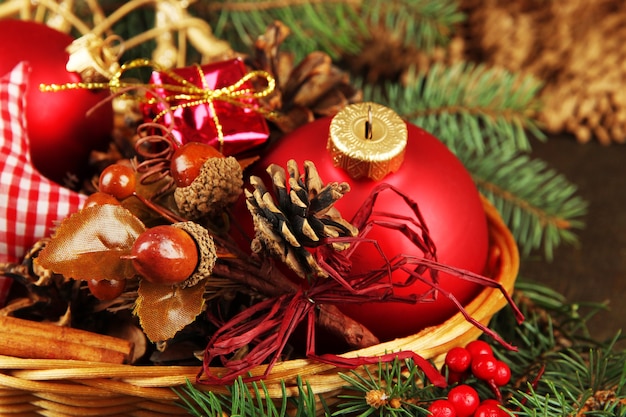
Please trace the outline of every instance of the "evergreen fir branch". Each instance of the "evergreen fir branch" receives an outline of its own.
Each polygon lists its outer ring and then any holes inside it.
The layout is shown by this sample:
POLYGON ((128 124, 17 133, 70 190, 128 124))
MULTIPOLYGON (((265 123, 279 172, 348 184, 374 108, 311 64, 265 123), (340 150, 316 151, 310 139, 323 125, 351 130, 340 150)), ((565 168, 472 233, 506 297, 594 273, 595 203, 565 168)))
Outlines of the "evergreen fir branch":
POLYGON ((393 38, 401 40, 404 46, 411 46, 419 50, 429 51, 436 46, 442 46, 447 44, 453 34, 455 26, 465 20, 464 14, 460 12, 457 2, 453 0, 376 0, 363 2, 361 12, 364 19, 372 27, 383 27, 393 38))
POLYGON ((568 415, 607 416, 626 415, 626 391, 623 384, 626 379, 626 367, 624 366, 626 355, 625 351, 617 352, 610 350, 599 349, 591 350, 583 355, 575 349, 571 348, 563 351, 553 353, 546 358, 546 371, 536 388, 529 388, 527 393, 520 393, 512 399, 511 403, 520 408, 519 416, 533 416, 537 415, 558 416, 568 415))
POLYGON ((355 415, 364 416, 374 415, 381 416, 417 416, 426 415, 427 411, 420 405, 434 398, 440 390, 427 383, 421 370, 410 360, 404 361, 396 360, 390 363, 379 363, 375 374, 367 367, 353 371, 349 374, 340 373, 341 378, 347 382, 345 393, 338 396, 342 401, 332 416, 351 416, 355 415))
POLYGON ((294 397, 288 397, 284 383, 282 385, 282 398, 278 400, 272 399, 267 388, 263 381, 247 384, 240 378, 228 387, 228 394, 224 395, 202 390, 195 386, 189 381, 181 389, 172 388, 181 400, 178 405, 185 409, 190 415, 198 417, 230 415, 244 417, 256 417, 260 416, 267 417, 306 416, 315 415, 316 406, 316 397, 313 389, 298 377, 298 395, 294 397))
POLYGON ((382 86, 363 86, 365 99, 384 104, 397 111, 400 116, 436 136, 442 141, 455 153, 470 152, 480 156, 493 148, 503 148, 521 150, 530 150, 528 134, 544 138, 533 118, 538 108, 537 98, 542 83, 531 77, 525 77, 502 70, 469 63, 460 63, 447 67, 435 64, 428 72, 415 73, 405 86, 395 83, 388 83, 382 86))
POLYGON ((586 213, 586 204, 576 193, 576 187, 538 160, 532 160, 521 152, 530 150, 529 135, 545 138, 532 117, 538 107, 537 96, 542 84, 530 77, 524 77, 501 70, 468 63, 461 63, 449 67, 435 66, 428 72, 419 74, 407 87, 392 83, 379 87, 363 86, 366 99, 384 104, 394 109, 405 119, 421 127, 441 140, 459 157, 473 176, 480 190, 496 205, 521 247, 523 255, 527 255, 533 250, 542 248, 547 260, 552 258, 554 249, 562 242, 576 242, 575 229, 582 227, 581 217, 586 213))
MULTIPOLYGON (((494 346, 496 356, 508 363, 514 375, 527 382, 508 392, 510 409, 517 409, 515 416, 578 416, 586 415, 601 416, 626 415, 625 399, 626 371, 626 351, 614 349, 619 333, 606 344, 587 338, 586 320, 590 317, 579 316, 577 304, 566 303, 563 296, 541 284, 518 281, 515 286, 518 302, 527 319, 516 331, 519 351, 513 352, 494 346), (541 374, 537 381, 531 380, 541 374), (540 370, 543 366, 544 370, 542 376, 540 370)), ((504 310, 494 317, 491 327, 500 332, 510 329, 510 313, 504 310)))
POLYGON ((573 230, 583 228, 582 218, 587 212, 587 203, 577 193, 577 187, 542 161, 537 159, 532 159, 526 154, 496 150, 477 158, 461 154, 461 159, 472 175, 479 189, 497 208, 516 239, 524 256, 528 255, 534 250, 542 248, 547 259, 552 260, 554 248, 563 242, 574 243, 577 238, 573 230))
POLYGON ((182 403, 176 403, 191 415, 197 417, 209 416, 216 415, 216 416, 223 415, 223 411, 220 400, 214 393, 201 391, 199 390, 188 380, 185 386, 179 389, 173 388, 172 389, 179 397, 182 403))
POLYGON ((321 50, 336 58, 341 52, 358 52, 359 40, 368 30, 358 14, 358 7, 360 2, 348 0, 343 1, 335 0, 307 2, 298 0, 286 1, 269 0, 261 2, 247 0, 207 1, 207 10, 201 10, 202 5, 194 6, 197 11, 208 18, 216 36, 228 41, 235 50, 244 51, 250 50, 256 39, 273 21, 278 20, 291 29, 291 34, 284 43, 284 48, 295 53, 298 60, 307 54, 316 50, 321 50))

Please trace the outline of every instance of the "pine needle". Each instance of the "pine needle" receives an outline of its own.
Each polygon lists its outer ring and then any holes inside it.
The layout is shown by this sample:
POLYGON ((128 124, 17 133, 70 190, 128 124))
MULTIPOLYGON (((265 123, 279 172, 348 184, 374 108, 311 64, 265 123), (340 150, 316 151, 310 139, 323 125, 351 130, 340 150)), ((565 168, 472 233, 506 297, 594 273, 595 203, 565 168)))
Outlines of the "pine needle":
POLYGON ((361 14, 370 27, 383 27, 396 39, 401 40, 403 45, 410 45, 420 50, 428 52, 436 46, 442 46, 447 44, 452 34, 455 30, 455 26, 465 20, 464 14, 459 11, 456 1, 450 0, 433 1, 429 0, 376 0, 362 2, 361 14))
POLYGON ((555 248, 564 242, 575 243, 577 238, 574 230, 584 227, 583 218, 587 211, 587 203, 577 193, 577 187, 566 179, 563 175, 548 167, 546 163, 522 153, 495 150, 483 155, 479 158, 473 158, 468 155, 460 158, 471 173, 479 189, 496 207, 511 230, 519 245, 522 255, 526 256, 535 250, 541 249, 546 259, 552 260, 555 248))
POLYGON ((318 1, 314 2, 296 1, 277 1, 271 0, 260 2, 245 0, 212 1, 208 6, 211 25, 216 36, 226 40, 232 45, 233 49, 241 51, 250 50, 256 39, 274 20, 279 20, 291 30, 291 35, 285 42, 284 48, 294 53, 298 61, 307 54, 316 50, 324 51, 334 58, 345 52, 358 52, 359 39, 367 32, 367 28, 358 14, 357 6, 360 2, 350 1, 318 1))

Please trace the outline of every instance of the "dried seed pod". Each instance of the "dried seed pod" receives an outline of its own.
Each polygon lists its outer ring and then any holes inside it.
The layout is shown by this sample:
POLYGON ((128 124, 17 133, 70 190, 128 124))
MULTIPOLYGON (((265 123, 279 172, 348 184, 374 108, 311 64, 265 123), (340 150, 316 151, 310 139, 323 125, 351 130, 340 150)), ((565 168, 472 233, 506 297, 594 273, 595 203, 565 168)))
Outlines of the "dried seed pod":
POLYGON ((183 215, 189 219, 193 219, 218 213, 226 206, 236 201, 242 192, 243 182, 242 168, 235 158, 230 156, 225 158, 210 158, 203 165, 198 175, 189 186, 176 188, 174 195, 177 206, 183 215))
POLYGON ((315 51, 306 56, 301 62, 294 64, 294 58, 293 54, 280 51, 280 47, 289 34, 289 28, 280 22, 276 21, 267 28, 266 33, 260 36, 255 43, 255 50, 254 61, 249 63, 255 68, 264 70, 273 75, 277 82, 276 92, 263 100, 267 107, 280 111, 282 115, 274 120, 275 125, 284 132, 288 132, 318 117, 334 114, 345 105, 359 101, 362 95, 359 89, 350 84, 348 73, 344 72, 334 65, 329 55, 319 51, 315 51))

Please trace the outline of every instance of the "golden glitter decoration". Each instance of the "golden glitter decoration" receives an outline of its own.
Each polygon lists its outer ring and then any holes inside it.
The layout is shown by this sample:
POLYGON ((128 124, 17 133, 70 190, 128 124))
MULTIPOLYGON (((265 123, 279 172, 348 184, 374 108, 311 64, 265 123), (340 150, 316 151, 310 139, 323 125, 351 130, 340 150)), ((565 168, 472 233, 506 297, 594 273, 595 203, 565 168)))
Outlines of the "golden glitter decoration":
POLYGON ((366 102, 348 105, 334 117, 331 123, 327 148, 331 154, 334 166, 344 168, 353 179, 368 178, 378 181, 390 173, 397 171, 403 162, 408 136, 406 124, 394 111, 377 103, 366 102))

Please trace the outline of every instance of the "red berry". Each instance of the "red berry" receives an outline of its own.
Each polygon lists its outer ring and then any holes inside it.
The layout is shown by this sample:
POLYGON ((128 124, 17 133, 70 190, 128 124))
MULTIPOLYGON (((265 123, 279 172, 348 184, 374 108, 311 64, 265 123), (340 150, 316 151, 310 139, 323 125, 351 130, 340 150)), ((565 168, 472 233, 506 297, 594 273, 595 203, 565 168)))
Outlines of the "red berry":
POLYGON ((501 408, 501 404, 495 399, 487 399, 482 402, 474 413, 474 417, 508 417, 508 414, 501 408))
POLYGON ((433 417, 456 417, 457 415, 456 411, 453 404, 448 400, 444 399, 440 399, 433 402, 428 409, 433 417))
POLYGON ((493 377, 494 383, 498 386, 503 386, 509 383, 511 376, 511 370, 507 364, 501 361, 497 361, 496 366, 496 371, 493 377))
POLYGON ((170 161, 170 173, 175 182, 177 187, 185 187, 191 184, 199 174, 204 162, 210 158, 215 157, 225 157, 217 149, 210 145, 199 142, 188 142, 175 151, 170 161))
MULTIPOLYGON (((478 408, 479 408, 483 406, 484 405, 490 408, 494 408, 499 411, 498 412, 497 416, 500 417, 509 417, 509 414, 501 407, 503 407, 501 402, 492 398, 488 398, 479 404, 478 408)), ((475 410, 474 416, 478 416, 478 409, 475 410)))
POLYGON ((116 298, 122 294, 124 290, 126 282, 125 280, 98 280, 92 279, 88 281, 88 286, 90 291, 94 296, 100 300, 111 300, 116 298))
POLYGON ((497 366, 497 360, 491 355, 483 354, 473 358, 471 366, 472 373, 478 378, 486 381, 490 380, 495 377, 497 366))
POLYGON ((468 370, 471 364, 472 358, 470 352, 466 349, 462 347, 454 347, 447 352, 445 359, 445 363, 450 371, 457 373, 462 373, 468 370))
POLYGON ((135 191, 136 180, 135 176, 135 172, 132 167, 118 163, 107 166, 102 172, 99 178, 99 191, 109 194, 120 200, 130 197, 135 191))
POLYGON ((150 282, 160 284, 176 284, 184 281, 192 275, 196 268, 199 256, 196 242, 185 230, 172 226, 163 225, 150 228, 138 236, 131 249, 131 257, 132 263, 138 274, 150 282))
POLYGON ((471 417, 477 408, 478 408, 480 401, 477 391, 469 385, 464 384, 453 387, 448 394, 448 399, 453 405, 456 411, 458 417, 471 417))
POLYGON ((476 340, 467 344, 465 348, 469 351, 473 359, 474 358, 482 354, 494 355, 491 347, 487 342, 480 340, 476 340))
POLYGON ((85 202, 83 207, 88 207, 98 205, 103 205, 107 204, 120 205, 120 202, 116 198, 109 194, 99 191, 88 196, 85 202))
POLYGON ((474 414, 474 417, 500 417, 500 409, 491 405, 480 405, 476 410, 474 414))

